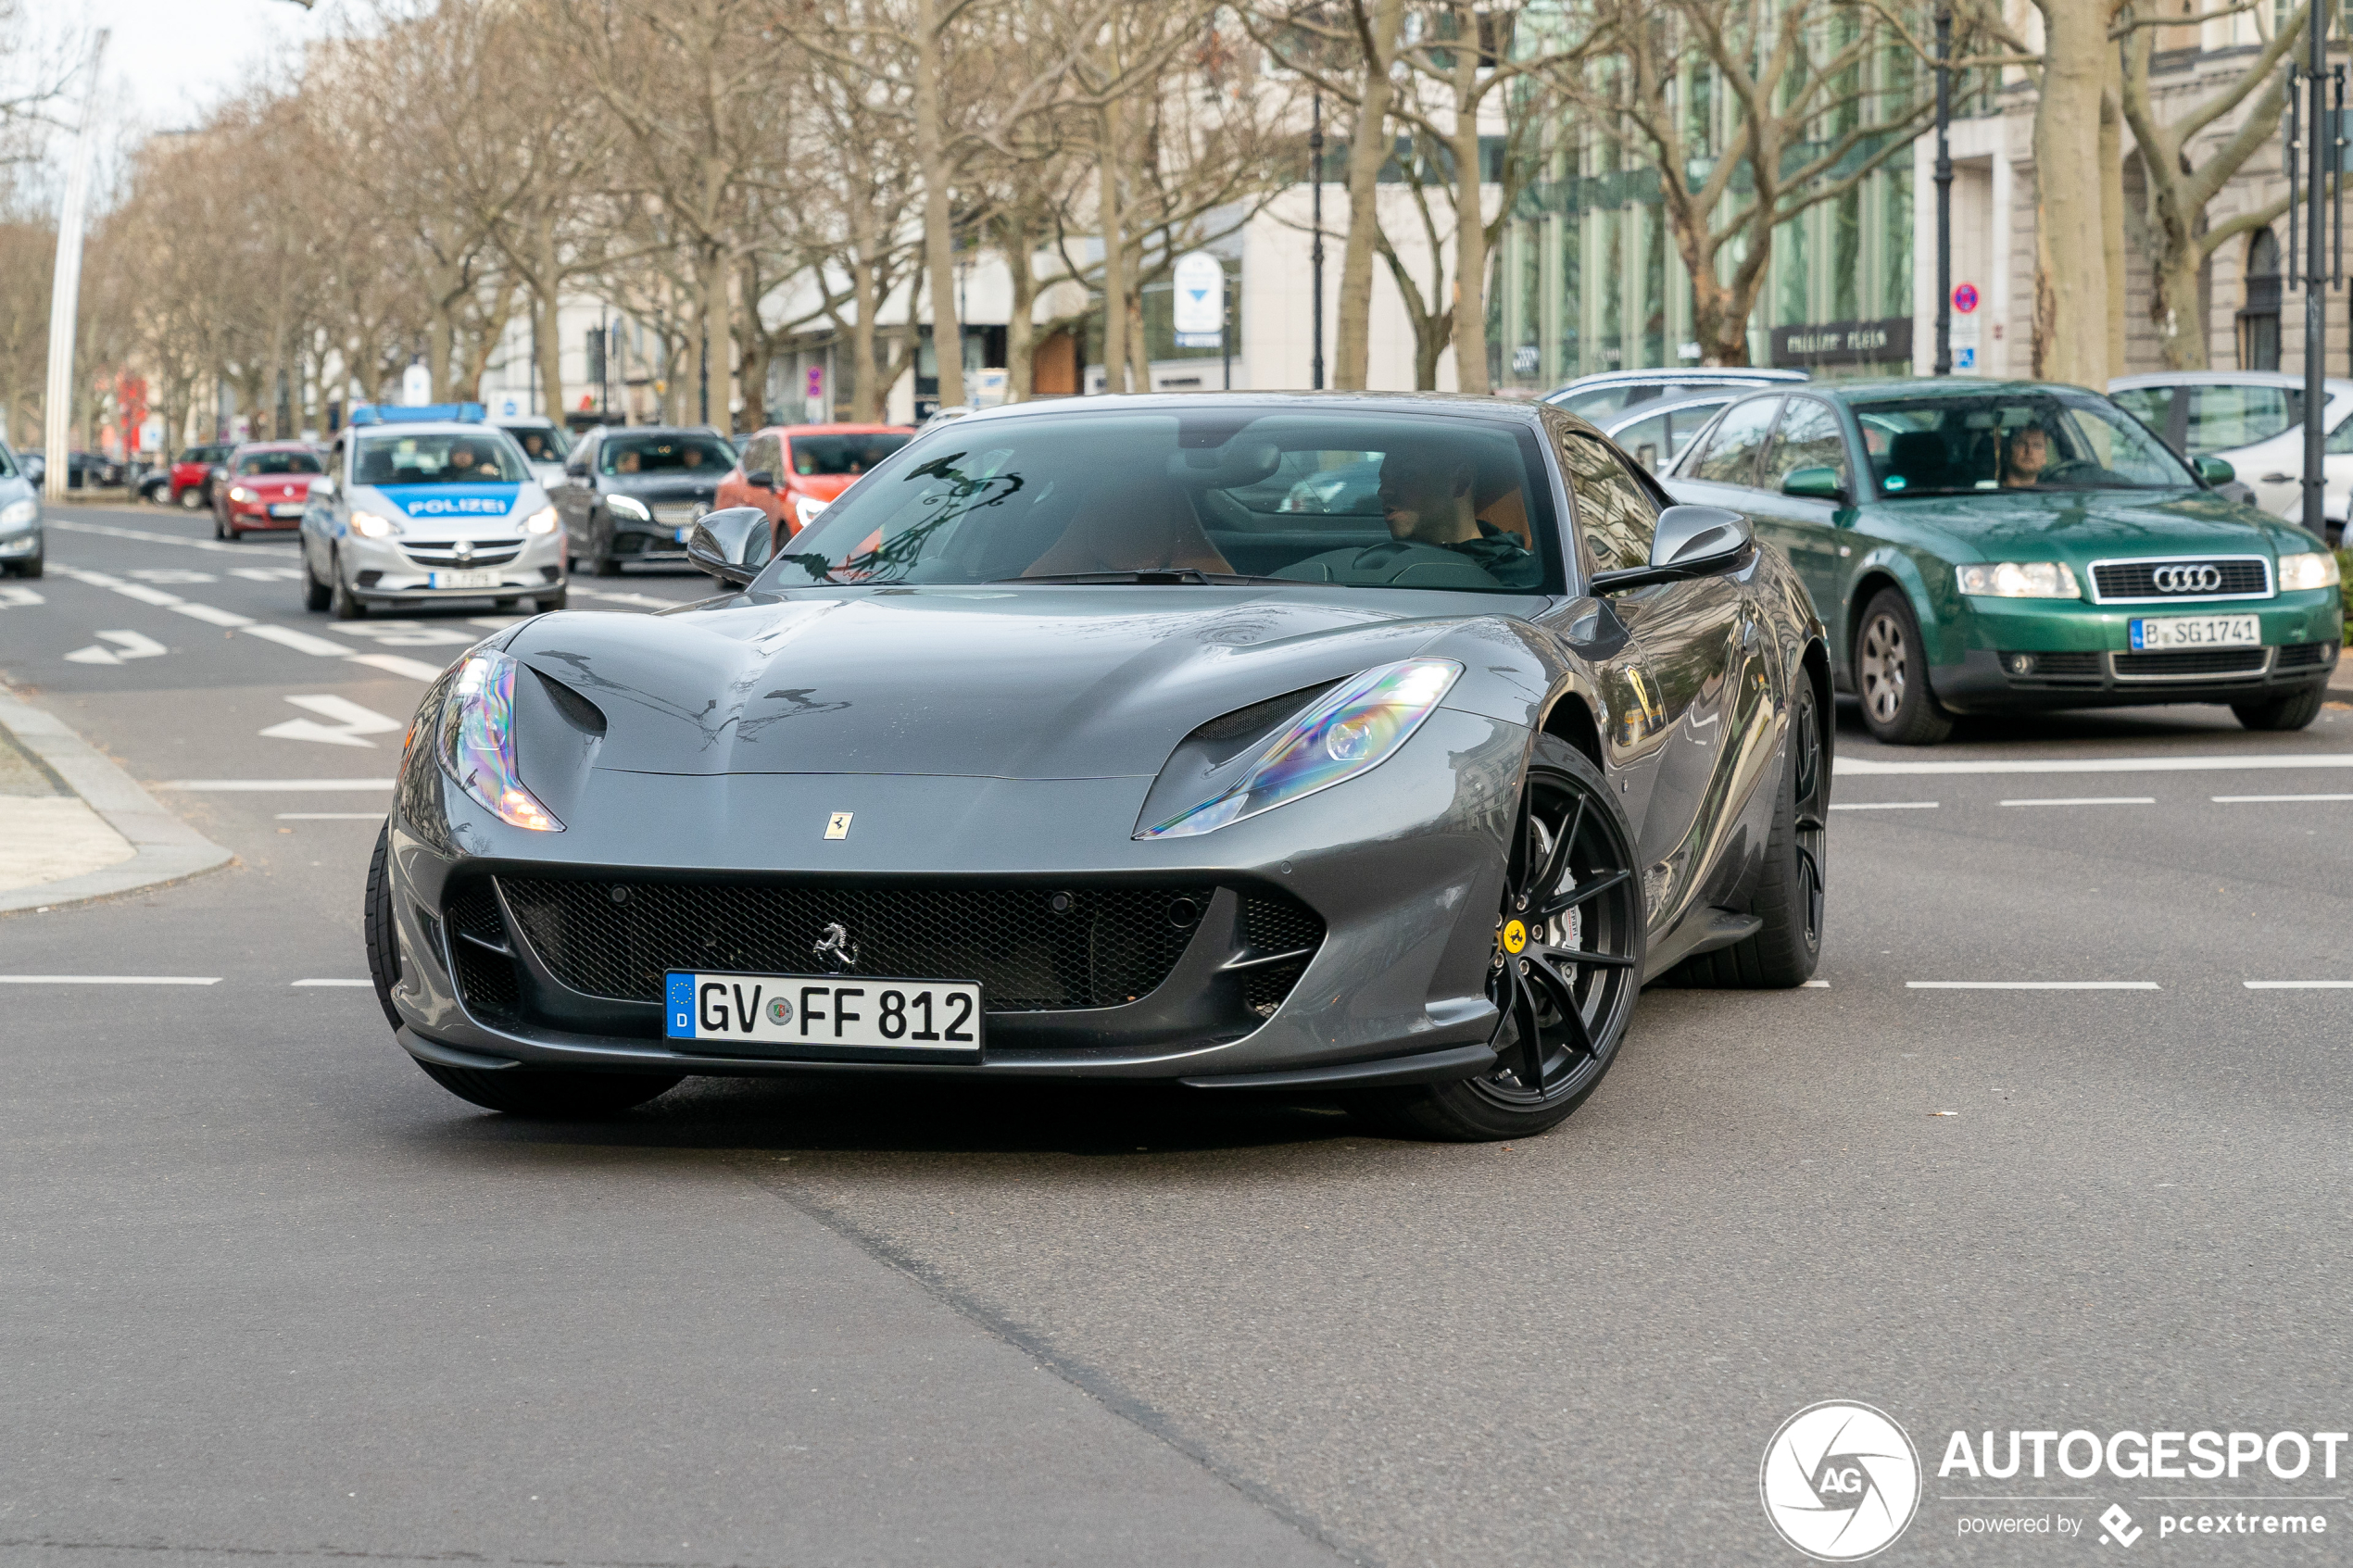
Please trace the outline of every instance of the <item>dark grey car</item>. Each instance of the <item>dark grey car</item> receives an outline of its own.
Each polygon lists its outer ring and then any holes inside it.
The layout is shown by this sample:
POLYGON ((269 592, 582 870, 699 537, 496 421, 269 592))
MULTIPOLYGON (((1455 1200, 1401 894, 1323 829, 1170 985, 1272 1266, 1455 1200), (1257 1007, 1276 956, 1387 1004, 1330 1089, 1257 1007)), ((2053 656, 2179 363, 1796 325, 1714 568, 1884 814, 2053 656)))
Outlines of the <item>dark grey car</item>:
POLYGON ((482 1106, 530 1115, 616 1111, 691 1074, 867 1073, 880 1094, 906 1074, 1144 1080, 1340 1096, 1363 1115, 1432 1136, 1498 1139, 1540 1132, 1573 1110, 1614 1060, 1644 981, 1787 987, 1811 975, 1819 946, 1831 742, 1826 649, 1801 584, 1733 511, 1680 507, 1586 422, 1548 408, 1435 396, 1218 395, 1076 400, 988 411, 932 429, 881 464, 772 558, 763 515, 736 508, 704 519, 691 549, 735 594, 659 617, 547 614, 492 636, 427 693, 368 884, 371 970, 399 1042, 447 1089, 482 1106), (1378 465, 1378 510, 1287 509, 1307 474, 1378 465))
POLYGON ((719 483, 736 460, 731 445, 710 430, 663 427, 608 427, 587 433, 567 457, 562 483, 553 490, 574 569, 585 558, 598 576, 617 576, 625 563, 684 562, 686 532, 711 506, 719 483))

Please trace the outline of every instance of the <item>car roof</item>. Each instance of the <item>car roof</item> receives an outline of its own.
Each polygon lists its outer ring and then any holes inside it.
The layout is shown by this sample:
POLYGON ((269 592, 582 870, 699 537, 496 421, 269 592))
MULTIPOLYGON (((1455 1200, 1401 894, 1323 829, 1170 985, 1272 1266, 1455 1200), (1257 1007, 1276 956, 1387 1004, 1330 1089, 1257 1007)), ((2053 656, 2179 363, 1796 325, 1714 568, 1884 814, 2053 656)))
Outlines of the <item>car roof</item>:
POLYGON ((290 438, 263 441, 255 441, 234 444, 233 450, 239 452, 277 450, 311 452, 317 449, 312 444, 290 438))
POLYGON ((779 425, 765 427, 755 433, 763 435, 772 434, 788 438, 795 435, 835 433, 914 433, 915 426, 881 423, 834 422, 830 423, 779 425))
POLYGON ((1804 382, 1812 379, 1807 371, 1768 367, 1662 367, 1594 372, 1576 379, 1541 395, 1546 402, 1584 390, 1618 384, 1665 381, 1695 383, 1710 382, 1720 384, 1804 382))
POLYGON ((1374 412, 1466 415, 1499 422, 1529 423, 1536 420, 1537 402, 1484 395, 1427 392, 1294 391, 1268 392, 1203 392, 1102 395, 1039 400, 977 410, 951 422, 993 421, 1012 418, 1060 417, 1092 412, 1144 411, 1176 413, 1217 407, 1338 410, 1350 406, 1374 412))
POLYGON ((396 435, 424 433, 446 434, 463 434, 488 437, 505 433, 497 424, 485 421, 403 421, 396 423, 346 426, 338 434, 355 433, 396 435))
MULTIPOLYGON (((2243 370, 2183 370, 2138 373, 2111 379, 2108 384, 2110 391, 2170 385, 2245 385, 2302 390, 2307 383, 2303 375, 2276 371, 2243 370)), ((2353 380, 2332 377, 2324 379, 2324 385, 2332 396, 2353 394, 2353 380)))
MULTIPOLYGON (((1614 433, 1616 429, 1656 415, 1697 405, 1715 406, 1740 395, 1746 388, 1743 383, 1724 383, 1711 388, 1654 398, 1629 406, 1605 417, 1600 423, 1605 433, 1614 433)), ((1761 384, 1778 386, 1780 383, 1761 384)))

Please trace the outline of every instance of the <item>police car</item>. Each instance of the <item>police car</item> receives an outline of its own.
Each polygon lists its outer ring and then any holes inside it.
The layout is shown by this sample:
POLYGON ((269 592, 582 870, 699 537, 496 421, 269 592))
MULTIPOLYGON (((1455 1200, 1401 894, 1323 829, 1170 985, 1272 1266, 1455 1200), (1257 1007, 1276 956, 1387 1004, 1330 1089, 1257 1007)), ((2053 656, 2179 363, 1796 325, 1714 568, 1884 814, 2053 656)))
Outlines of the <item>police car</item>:
POLYGON ((372 608, 489 597, 510 609, 528 596, 539 611, 564 608, 567 563, 557 511, 512 438, 485 420, 483 405, 462 404, 422 407, 359 407, 333 443, 325 477, 312 483, 299 535, 305 607, 354 620, 372 608))

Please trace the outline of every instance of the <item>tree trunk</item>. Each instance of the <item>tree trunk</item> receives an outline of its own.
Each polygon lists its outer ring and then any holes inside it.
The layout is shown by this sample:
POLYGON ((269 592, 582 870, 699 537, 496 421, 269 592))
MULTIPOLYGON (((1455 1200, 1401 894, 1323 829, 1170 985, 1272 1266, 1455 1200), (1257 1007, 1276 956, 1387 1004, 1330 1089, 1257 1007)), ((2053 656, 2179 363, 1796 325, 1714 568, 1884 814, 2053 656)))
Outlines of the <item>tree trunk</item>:
POLYGON ((535 316, 535 348, 542 395, 547 416, 561 425, 566 408, 563 386, 558 265, 555 259, 552 230, 540 235, 540 258, 532 293, 535 316))
POLYGON ((1339 290, 1334 387, 1359 391, 1368 387, 1370 316, 1378 213, 1378 176, 1391 151, 1386 120, 1393 89, 1390 72, 1403 16, 1403 0, 1373 0, 1370 15, 1364 15, 1363 0, 1355 7, 1373 42, 1373 56, 1365 62, 1363 93, 1351 132, 1346 172, 1349 211, 1339 290))
POLYGON ((1127 294, 1125 261, 1126 242, 1119 199, 1120 104, 1114 99, 1105 104, 1101 113, 1100 175, 1100 224, 1104 250, 1102 289, 1104 307, 1103 360, 1106 393, 1128 391, 1125 375, 1127 359, 1126 301, 1127 294))
POLYGON ((939 406, 963 406, 966 401, 963 379, 962 341, 953 275, 953 239, 949 192, 949 171, 940 117, 940 29, 937 19, 937 0, 916 0, 915 137, 919 172, 925 187, 924 223, 939 406))
POLYGON ((2112 46, 2106 50, 2106 83, 2101 99, 2098 151, 2101 183, 2101 211, 2104 267, 2108 280, 2107 301, 2108 365, 2110 375, 2123 373, 2126 366, 2127 268, 2122 171, 2124 130, 2120 104, 2120 66, 2119 50, 2112 46))
POLYGON ((2035 0, 2045 22, 2043 78, 2034 125, 2037 267, 2033 345, 2034 375, 2103 391, 2109 377, 2109 307, 2103 176, 2100 169, 2102 101, 2107 80, 2107 8, 2094 0, 2035 0))
POLYGON ((1488 269, 1478 125, 1476 18, 1466 6, 1455 13, 1466 30, 1453 65, 1454 117, 1449 140, 1454 161, 1457 258, 1453 337, 1459 391, 1480 395, 1491 392, 1488 365, 1485 297, 1488 269))
POLYGON ((1036 333, 1032 320, 1038 293, 1034 262, 1033 232, 1026 206, 1017 206, 998 223, 997 241, 1010 275, 1011 305, 1007 325, 1007 403, 1024 403, 1034 395, 1036 333))

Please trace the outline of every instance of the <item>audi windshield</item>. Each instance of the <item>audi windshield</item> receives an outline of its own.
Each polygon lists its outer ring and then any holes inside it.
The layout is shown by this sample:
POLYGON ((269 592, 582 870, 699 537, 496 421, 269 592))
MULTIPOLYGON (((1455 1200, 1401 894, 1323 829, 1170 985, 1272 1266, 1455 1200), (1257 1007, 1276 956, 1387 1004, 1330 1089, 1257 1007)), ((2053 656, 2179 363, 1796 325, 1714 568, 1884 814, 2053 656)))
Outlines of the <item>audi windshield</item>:
POLYGON ((2090 393, 2041 390, 2015 395, 1961 395, 1858 401, 1853 407, 1866 443, 1877 492, 1886 497, 2007 491, 2167 490, 2196 487, 2198 482, 2157 436, 2108 400, 2090 393))

